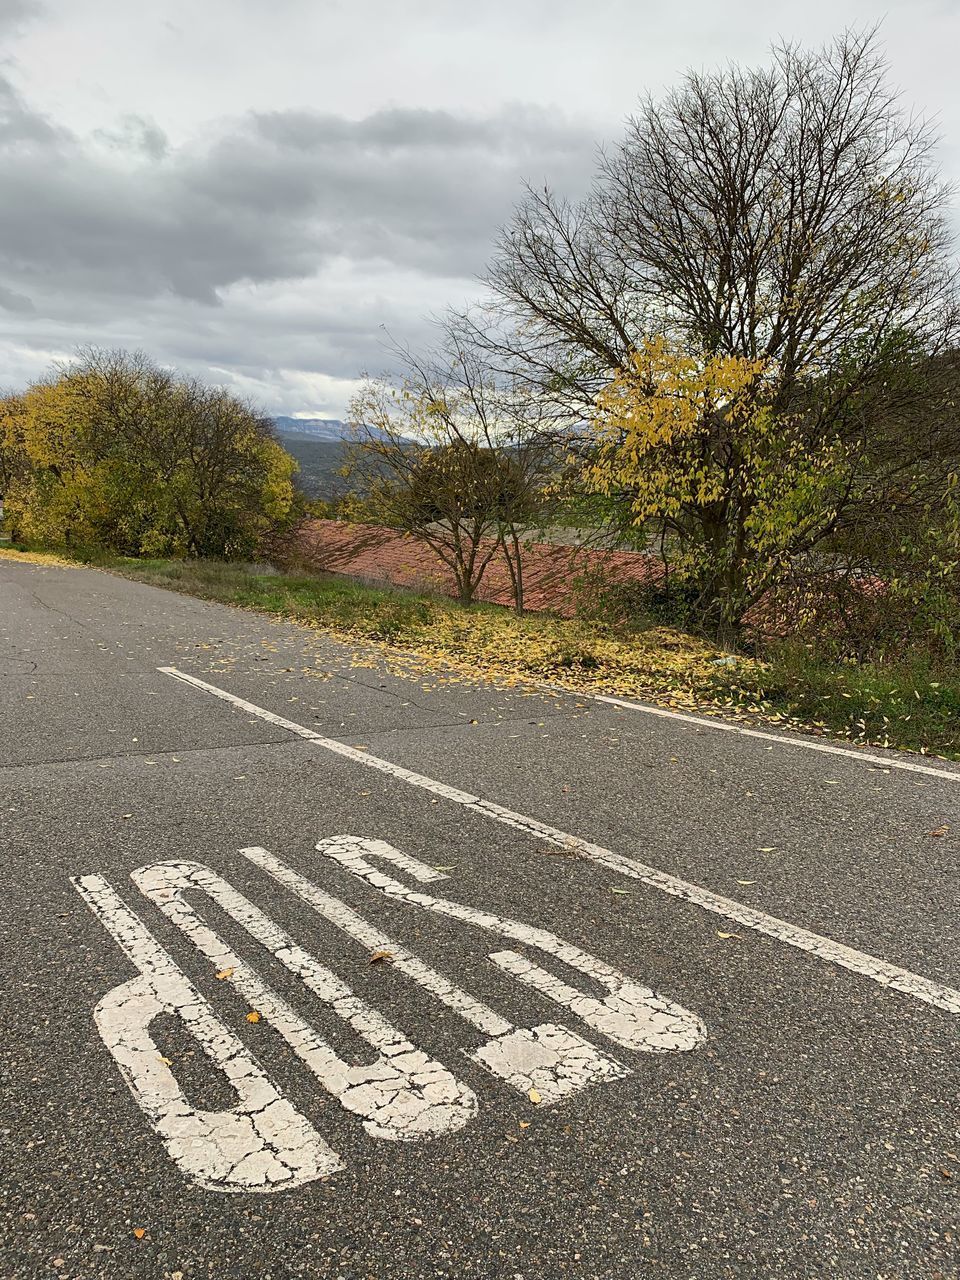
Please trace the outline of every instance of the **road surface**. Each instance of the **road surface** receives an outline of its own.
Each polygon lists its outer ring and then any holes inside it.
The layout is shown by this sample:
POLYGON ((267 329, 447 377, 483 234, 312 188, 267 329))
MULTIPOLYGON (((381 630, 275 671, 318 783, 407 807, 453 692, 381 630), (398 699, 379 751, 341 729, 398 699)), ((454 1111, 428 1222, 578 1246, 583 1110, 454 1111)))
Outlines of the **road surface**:
POLYGON ((834 751, 567 695, 392 673, 380 660, 298 627, 87 570, 0 562, 0 821, 3 887, 3 1277, 209 1277, 539 1280, 654 1277, 957 1277, 960 1188, 958 854, 960 767, 887 752, 834 751))

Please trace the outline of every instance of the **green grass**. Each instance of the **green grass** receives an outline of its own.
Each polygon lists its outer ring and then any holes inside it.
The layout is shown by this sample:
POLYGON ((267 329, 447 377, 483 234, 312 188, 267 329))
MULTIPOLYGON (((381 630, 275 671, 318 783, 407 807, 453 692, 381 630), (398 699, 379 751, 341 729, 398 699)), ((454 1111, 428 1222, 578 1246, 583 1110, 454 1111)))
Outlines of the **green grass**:
POLYGON ((402 674, 448 669, 470 678, 492 678, 508 683, 545 681, 575 690, 618 693, 683 708, 765 720, 783 726, 811 729, 857 742, 939 754, 960 760, 960 672, 908 656, 881 665, 834 662, 796 643, 779 645, 762 659, 726 653, 702 639, 669 627, 530 615, 520 618, 497 606, 476 605, 467 610, 445 598, 371 588, 340 578, 271 570, 265 566, 195 561, 135 560, 97 552, 72 558, 160 587, 293 620, 345 639, 379 647, 402 674))
POLYGON ((858 742, 933 752, 960 760, 960 673, 956 666, 935 665, 920 655, 908 653, 897 659, 882 663, 856 663, 831 660, 797 643, 779 645, 769 654, 761 682, 766 699, 788 710, 792 718, 858 742))

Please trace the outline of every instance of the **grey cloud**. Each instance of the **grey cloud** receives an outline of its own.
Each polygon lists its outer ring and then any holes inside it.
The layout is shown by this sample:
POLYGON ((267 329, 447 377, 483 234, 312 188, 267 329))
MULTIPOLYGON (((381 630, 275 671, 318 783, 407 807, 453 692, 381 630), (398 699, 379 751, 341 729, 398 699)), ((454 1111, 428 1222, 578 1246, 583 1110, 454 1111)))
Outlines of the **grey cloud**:
POLYGON ((96 130, 93 135, 95 139, 114 149, 158 161, 165 157, 169 148, 169 143, 165 133, 155 123, 136 114, 129 114, 123 116, 117 128, 96 130))
MULTIPOLYGON (((43 116, 28 107, 7 77, 0 70, 0 155, 9 155, 33 150, 42 151, 70 137, 68 131, 57 128, 43 116)), ((2 14, 0 14, 0 32, 2 32, 2 14)))
POLYGON ((58 289, 150 298, 169 291, 213 304, 221 291, 241 281, 262 282, 309 276, 338 256, 453 276, 471 275, 481 267, 494 231, 518 195, 520 177, 552 174, 582 186, 593 153, 589 139, 542 113, 519 109, 482 122, 440 112, 384 111, 357 122, 331 116, 279 113, 247 119, 209 144, 170 151, 161 132, 140 118, 127 119, 119 129, 85 142, 28 109, 10 87, 0 82, 0 151, 6 175, 0 197, 0 267, 28 287, 56 272, 58 289), (130 150, 136 151, 137 167, 123 163, 130 150))
POLYGON ((320 151, 331 145, 347 143, 382 151, 472 147, 498 151, 509 150, 525 130, 545 144, 553 134, 555 147, 566 150, 570 145, 570 131, 546 112, 517 105, 485 119, 458 116, 446 111, 409 108, 384 109, 358 121, 328 114, 299 111, 253 113, 252 120, 255 128, 263 137, 284 147, 320 151))
POLYGON ((19 28, 27 21, 39 17, 43 10, 43 6, 35 0, 0 0, 0 35, 19 28))
POLYGON ((30 298, 0 285, 0 308, 19 314, 29 314, 35 310, 34 304, 30 298))
MULTIPOLYGON (((367 281, 363 276, 334 282, 328 274, 306 284, 300 282, 239 292, 219 308, 169 294, 142 305, 119 309, 113 300, 92 298, 82 310, 66 298, 30 323, 29 332, 17 330, 18 337, 42 351, 68 352, 91 341, 109 347, 143 348, 162 359, 199 370, 207 366, 260 376, 267 370, 288 369, 346 379, 355 378, 363 371, 379 372, 389 363, 386 329, 421 347, 433 338, 430 313, 439 310, 446 296, 442 285, 422 294, 407 295, 411 276, 382 273, 367 281)), ((463 298, 470 288, 470 281, 452 282, 452 297, 463 298)))
POLYGON ((144 118, 131 115, 85 139, 32 109, 0 72, 0 280, 0 307, 24 316, 31 306, 38 317, 15 336, 49 352, 88 342, 144 346, 159 357, 234 369, 262 379, 268 367, 322 372, 343 379, 383 365, 381 323, 407 338, 423 336, 423 299, 459 301, 473 288, 497 227, 519 196, 521 178, 545 179, 576 193, 589 180, 594 150, 592 137, 548 112, 515 106, 481 119, 442 111, 382 110, 360 120, 300 111, 249 114, 207 139, 172 148, 161 130, 144 118), (290 301, 265 312, 255 299, 280 286, 290 301), (345 263, 357 278, 349 290, 324 289, 345 263))

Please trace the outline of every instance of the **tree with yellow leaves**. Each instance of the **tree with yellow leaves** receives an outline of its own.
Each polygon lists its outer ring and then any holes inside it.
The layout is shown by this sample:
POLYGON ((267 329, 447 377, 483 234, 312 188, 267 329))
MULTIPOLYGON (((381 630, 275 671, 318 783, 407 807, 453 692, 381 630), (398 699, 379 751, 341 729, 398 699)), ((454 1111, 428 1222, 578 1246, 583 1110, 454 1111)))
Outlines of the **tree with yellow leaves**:
POLYGON ((773 411, 777 372, 771 361, 728 355, 692 355, 661 338, 647 340, 598 397, 594 446, 586 455, 582 476, 588 490, 619 501, 633 526, 656 528, 669 554, 664 557, 681 583, 694 591, 693 612, 727 638, 733 637, 744 614, 795 557, 819 539, 836 514, 833 498, 843 469, 844 447, 839 437, 811 452, 803 430, 804 420, 773 411))
POLYGON ((88 351, 21 395, 0 402, 0 476, 5 482, 8 517, 16 535, 42 544, 102 547, 133 555, 236 557, 253 553, 261 536, 290 517, 294 504, 292 477, 296 463, 273 438, 269 423, 224 389, 207 387, 157 366, 141 353, 88 351))

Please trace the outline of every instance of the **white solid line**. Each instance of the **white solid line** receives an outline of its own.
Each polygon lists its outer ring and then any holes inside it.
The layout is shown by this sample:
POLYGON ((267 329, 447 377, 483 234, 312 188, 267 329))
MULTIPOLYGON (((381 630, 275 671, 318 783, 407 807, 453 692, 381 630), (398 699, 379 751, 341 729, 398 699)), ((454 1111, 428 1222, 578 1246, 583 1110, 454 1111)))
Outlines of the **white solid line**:
MULTIPOLYGON (((642 703, 637 703, 610 695, 584 693, 561 690, 567 695, 591 700, 654 716, 672 719, 698 726, 763 740, 781 746, 802 748, 823 753, 842 756, 873 765, 919 773, 947 779, 960 784, 960 772, 900 759, 894 759, 851 748, 760 730, 718 719, 690 714, 642 703)), ((544 686, 559 692, 560 686, 544 686)))
POLYGON ((941 984, 683 880, 551 826, 325 736, 173 667, 162 667, 157 670, 216 697, 260 719, 284 729, 331 752, 457 803, 503 824, 528 833, 614 871, 696 905, 736 923, 864 976, 880 985, 911 996, 946 1012, 960 1015, 960 991, 941 984))

